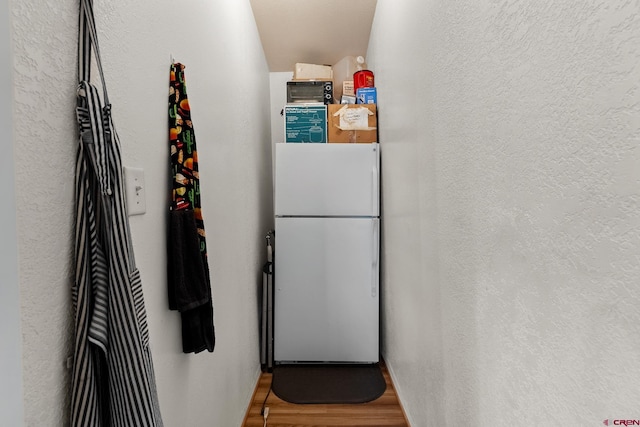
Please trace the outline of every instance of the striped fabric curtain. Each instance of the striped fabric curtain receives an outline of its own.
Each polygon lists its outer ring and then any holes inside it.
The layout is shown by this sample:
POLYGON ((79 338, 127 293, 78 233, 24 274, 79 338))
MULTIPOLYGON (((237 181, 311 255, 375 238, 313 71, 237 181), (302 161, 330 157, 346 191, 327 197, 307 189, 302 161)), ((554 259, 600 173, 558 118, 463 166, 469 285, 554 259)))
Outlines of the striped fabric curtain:
POLYGON ((159 427, 163 425, 159 409, 140 274, 135 265, 124 194, 120 145, 111 117, 111 110, 101 64, 91 0, 80 0, 78 63, 79 82, 76 111, 80 136, 76 162, 75 187, 76 191, 75 278, 72 291, 75 324, 75 338, 71 393, 71 426, 104 427, 159 427), (89 81, 93 49, 102 84, 102 100, 98 89, 89 81))

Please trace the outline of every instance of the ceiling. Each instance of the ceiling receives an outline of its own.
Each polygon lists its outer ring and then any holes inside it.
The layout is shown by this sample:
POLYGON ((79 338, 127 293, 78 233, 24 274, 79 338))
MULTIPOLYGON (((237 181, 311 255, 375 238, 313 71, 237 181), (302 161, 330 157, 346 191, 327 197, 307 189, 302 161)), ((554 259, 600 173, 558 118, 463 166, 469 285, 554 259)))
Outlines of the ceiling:
POLYGON ((333 65, 345 56, 366 55, 377 0, 250 0, 270 72, 293 71, 295 63, 305 63, 333 65))

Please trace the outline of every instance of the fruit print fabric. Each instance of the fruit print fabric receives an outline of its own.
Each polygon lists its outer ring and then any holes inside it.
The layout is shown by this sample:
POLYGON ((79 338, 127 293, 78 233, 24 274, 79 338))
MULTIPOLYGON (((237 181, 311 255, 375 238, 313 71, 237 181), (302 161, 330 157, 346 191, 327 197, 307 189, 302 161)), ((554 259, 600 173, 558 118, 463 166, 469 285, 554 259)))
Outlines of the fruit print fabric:
POLYGON ((170 75, 171 80, 169 98, 170 137, 173 181, 171 210, 193 209, 197 220, 198 232, 201 237, 201 251, 206 257, 206 247, 204 225, 201 212, 200 190, 196 142, 191 119, 189 102, 187 96, 184 75, 184 64, 173 64, 170 75))
POLYGON ((191 118, 184 73, 184 64, 173 63, 170 70, 169 109, 169 134, 171 165, 171 190, 172 194, 170 206, 167 255, 168 271, 169 308, 180 311, 182 322, 182 341, 184 353, 197 353, 204 350, 213 351, 215 343, 215 336, 213 322, 213 312, 204 224, 201 209, 201 198, 196 141, 191 118))

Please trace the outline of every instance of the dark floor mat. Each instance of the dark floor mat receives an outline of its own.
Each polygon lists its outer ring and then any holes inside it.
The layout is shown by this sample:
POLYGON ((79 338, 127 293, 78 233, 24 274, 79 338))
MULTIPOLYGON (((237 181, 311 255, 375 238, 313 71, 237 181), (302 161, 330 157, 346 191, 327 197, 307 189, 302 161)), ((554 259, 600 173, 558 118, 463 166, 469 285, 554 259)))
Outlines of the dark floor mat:
POLYGON ((318 404, 323 403, 362 403, 374 400, 381 396, 387 387, 380 368, 378 364, 348 365, 318 365, 292 364, 292 365, 276 365, 273 371, 272 390, 279 397, 287 402, 294 403, 318 404))

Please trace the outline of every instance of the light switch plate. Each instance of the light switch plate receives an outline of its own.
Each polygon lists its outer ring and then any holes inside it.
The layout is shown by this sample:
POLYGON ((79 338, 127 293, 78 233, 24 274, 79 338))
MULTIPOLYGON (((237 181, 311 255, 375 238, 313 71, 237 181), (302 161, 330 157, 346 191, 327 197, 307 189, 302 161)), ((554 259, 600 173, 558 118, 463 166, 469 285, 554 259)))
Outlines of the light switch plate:
POLYGON ((125 187, 127 207, 127 212, 129 216, 144 214, 146 210, 144 174, 144 170, 141 168, 125 167, 124 166, 125 187))

